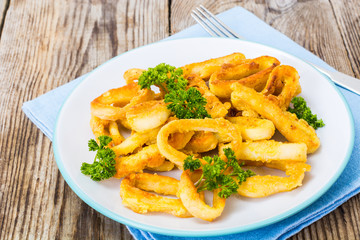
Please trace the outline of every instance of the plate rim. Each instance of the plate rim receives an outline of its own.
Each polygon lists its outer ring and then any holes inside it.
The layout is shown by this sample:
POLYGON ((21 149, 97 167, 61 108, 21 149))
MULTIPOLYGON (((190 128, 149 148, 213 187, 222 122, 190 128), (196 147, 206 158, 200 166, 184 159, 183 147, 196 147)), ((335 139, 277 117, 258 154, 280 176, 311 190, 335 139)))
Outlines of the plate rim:
POLYGON ((277 48, 254 41, 239 39, 233 39, 221 37, 191 37, 193 38, 167 39, 152 43, 129 50, 116 56, 101 64, 86 75, 77 86, 75 86, 62 105, 56 117, 55 129, 52 141, 55 160, 61 174, 69 186, 79 198, 96 211, 113 220, 125 225, 150 232, 172 236, 185 237, 205 237, 225 235, 240 233, 262 228, 269 225, 276 223, 289 217, 299 212, 309 206, 325 194, 336 181, 344 170, 350 159, 354 146, 355 135, 353 114, 344 96, 335 84, 335 83, 317 69, 300 58, 294 55, 281 50, 277 48), (80 188, 77 185, 67 172, 63 163, 61 160, 57 141, 59 120, 63 112, 63 108, 75 91, 77 89, 93 74, 101 68, 113 61, 135 50, 154 45, 161 44, 165 42, 190 41, 199 40, 206 41, 211 39, 212 40, 216 39, 228 41, 237 41, 260 45, 280 52, 290 56, 304 63, 318 72, 329 82, 341 99, 345 106, 348 117, 350 121, 350 142, 347 149, 345 158, 343 162, 336 172, 323 188, 310 198, 300 204, 285 212, 265 220, 242 227, 235 227, 224 229, 219 229, 211 231, 196 231, 192 230, 188 231, 169 229, 140 223, 122 216, 104 208, 102 205, 89 198, 85 192, 80 188))

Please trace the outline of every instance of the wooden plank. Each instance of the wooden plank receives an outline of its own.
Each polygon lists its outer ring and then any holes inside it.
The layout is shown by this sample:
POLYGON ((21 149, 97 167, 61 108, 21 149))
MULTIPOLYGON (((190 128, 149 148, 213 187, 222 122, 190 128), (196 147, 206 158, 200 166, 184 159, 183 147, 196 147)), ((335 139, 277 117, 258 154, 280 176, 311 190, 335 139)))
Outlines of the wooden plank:
POLYGON ((5 19, 6 13, 8 8, 9 2, 11 0, 0 0, 0 40, 1 38, 1 33, 5 19))
POLYGON ((346 47, 346 53, 350 61, 350 65, 344 71, 349 74, 355 74, 356 78, 360 78, 360 58, 359 60, 360 52, 360 34, 359 36, 360 28, 360 2, 356 0, 342 1, 330 0, 331 5, 336 18, 336 22, 342 37, 343 43, 346 47))
MULTIPOLYGON (((195 21, 189 17, 192 9, 202 4, 211 11, 216 14, 222 12, 235 6, 241 6, 250 11, 276 29, 283 33, 302 46, 312 52, 337 69, 345 73, 359 77, 360 65, 359 28, 360 2, 355 0, 351 1, 322 0, 320 1, 273 0, 261 1, 247 1, 237 2, 224 0, 220 1, 213 0, 204 2, 199 0, 194 1, 188 0, 172 0, 171 25, 171 33, 173 34, 195 24, 195 21)), ((359 194, 328 215, 304 229, 290 239, 359 239, 360 233, 360 223, 359 211, 360 207, 359 194)))
POLYGON ((270 8, 266 14, 265 21, 313 53, 338 70, 344 72, 349 73, 350 62, 346 52, 346 47, 343 43, 343 40, 336 21, 331 5, 327 0, 315 1, 299 2, 295 4, 289 9, 283 11, 270 8))
POLYGON ((7 13, 0 44, 0 187, 0 239, 93 239, 128 239, 132 238, 124 226, 94 211, 78 198, 64 181, 55 163, 51 143, 24 115, 21 108, 23 102, 32 99, 89 71, 114 56, 132 48, 162 39, 168 35, 168 2, 164 0, 150 1, 149 2, 128 0, 111 1, 89 0, 44 0, 30 1, 12 0, 7 13))

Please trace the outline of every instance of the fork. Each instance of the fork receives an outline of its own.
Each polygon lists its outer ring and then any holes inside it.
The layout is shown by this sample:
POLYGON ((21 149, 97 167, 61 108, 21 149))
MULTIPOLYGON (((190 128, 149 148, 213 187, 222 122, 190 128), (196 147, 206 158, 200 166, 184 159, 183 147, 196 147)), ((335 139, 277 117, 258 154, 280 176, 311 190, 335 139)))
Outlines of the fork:
MULTIPOLYGON (((212 36, 217 37, 224 37, 228 38, 245 39, 239 35, 231 29, 212 13, 207 9, 201 5, 192 11, 191 15, 199 25, 212 36)), ((360 79, 355 78, 345 74, 337 71, 333 71, 325 69, 308 61, 304 61, 312 66, 325 75, 331 80, 335 83, 359 95, 360 95, 360 79)))

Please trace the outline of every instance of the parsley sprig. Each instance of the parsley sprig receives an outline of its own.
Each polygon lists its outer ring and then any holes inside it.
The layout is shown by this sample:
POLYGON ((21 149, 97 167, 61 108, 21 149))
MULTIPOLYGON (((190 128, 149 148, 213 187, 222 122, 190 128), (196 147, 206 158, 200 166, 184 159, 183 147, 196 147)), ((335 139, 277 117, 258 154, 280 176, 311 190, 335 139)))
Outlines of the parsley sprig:
POLYGON ((191 87, 188 90, 172 91, 165 95, 164 101, 170 104, 166 107, 170 110, 175 113, 176 117, 180 119, 202 119, 206 117, 210 118, 211 117, 208 113, 204 107, 207 103, 206 100, 196 88, 191 87))
POLYGON ((230 148, 224 149, 224 153, 227 158, 227 161, 222 160, 219 156, 215 155, 214 157, 205 156, 203 159, 206 163, 203 165, 199 159, 193 159, 193 156, 188 156, 184 161, 184 170, 194 171, 202 166, 202 175, 199 180, 195 185, 199 192, 206 190, 212 191, 219 188, 221 189, 218 195, 222 198, 227 198, 236 192, 239 187, 247 178, 255 175, 254 171, 248 170, 243 170, 236 159, 234 151, 230 148))
POLYGON ((192 87, 186 89, 188 81, 182 76, 183 72, 181 68, 176 68, 173 66, 163 63, 161 63, 154 68, 150 68, 142 73, 138 80, 138 85, 139 83, 141 89, 148 88, 149 90, 152 85, 157 86, 162 89, 166 93, 164 97, 165 103, 170 103, 166 106, 170 110, 175 114, 177 118, 182 119, 202 119, 206 117, 210 118, 211 117, 208 113, 205 108, 207 101, 196 88, 192 87))
POLYGON ((293 106, 288 108, 288 111, 295 114, 299 119, 303 119, 308 122, 308 124, 314 128, 315 130, 321 127, 325 126, 325 125, 322 119, 318 119, 316 114, 312 113, 310 108, 307 105, 306 101, 301 97, 294 97, 291 102, 293 106))
POLYGON ((181 68, 176 69, 175 67, 164 63, 161 63, 154 68, 150 68, 146 71, 145 71, 140 75, 138 83, 142 89, 146 88, 150 89, 151 86, 154 85, 159 87, 166 92, 175 91, 185 89, 187 84, 187 80, 182 76, 182 72, 183 73, 181 68))
POLYGON ((96 181, 100 181, 111 177, 115 175, 116 171, 115 166, 115 159, 116 155, 114 151, 106 146, 112 141, 112 138, 108 136, 99 136, 98 138, 100 145, 93 139, 89 140, 88 145, 90 151, 97 151, 95 158, 93 163, 91 164, 84 162, 81 167, 81 172, 86 175, 89 175, 92 180, 96 181))

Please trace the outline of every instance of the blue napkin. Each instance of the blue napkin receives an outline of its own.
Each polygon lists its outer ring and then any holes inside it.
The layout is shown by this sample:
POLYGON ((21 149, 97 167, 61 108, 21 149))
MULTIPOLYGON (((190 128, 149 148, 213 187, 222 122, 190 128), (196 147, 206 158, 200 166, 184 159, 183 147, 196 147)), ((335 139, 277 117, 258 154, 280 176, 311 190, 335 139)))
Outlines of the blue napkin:
MULTIPOLYGON (((340 87, 339 88, 347 101, 353 114, 355 125, 355 139, 354 148, 350 160, 343 173, 331 188, 318 200, 300 212, 286 219, 271 225, 255 230, 242 233, 222 236, 201 238, 201 237, 188 238, 167 236, 143 231, 131 227, 127 227, 135 238, 141 240, 154 240, 171 239, 175 240, 188 239, 204 240, 237 239, 285 239, 300 231, 300 230, 321 218, 338 207, 350 198, 360 192, 360 108, 359 104, 360 100, 360 96, 340 87)), ((317 64, 328 69, 333 69, 320 59, 281 33, 271 27, 251 13, 240 7, 236 7, 218 15, 221 20, 246 39, 274 47, 289 53, 303 59, 317 64)), ((25 103, 22 108, 25 113, 44 133, 48 137, 52 139, 56 118, 62 104, 72 91, 86 76, 82 76, 74 80, 33 100, 25 103)), ((195 25, 166 39, 173 39, 208 36, 208 35, 199 25, 195 25)))

